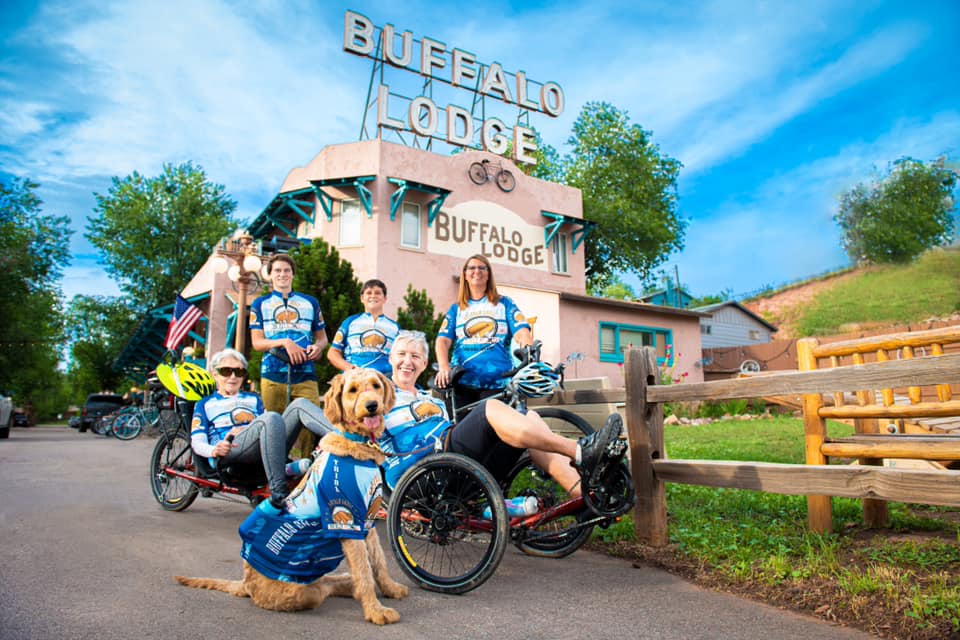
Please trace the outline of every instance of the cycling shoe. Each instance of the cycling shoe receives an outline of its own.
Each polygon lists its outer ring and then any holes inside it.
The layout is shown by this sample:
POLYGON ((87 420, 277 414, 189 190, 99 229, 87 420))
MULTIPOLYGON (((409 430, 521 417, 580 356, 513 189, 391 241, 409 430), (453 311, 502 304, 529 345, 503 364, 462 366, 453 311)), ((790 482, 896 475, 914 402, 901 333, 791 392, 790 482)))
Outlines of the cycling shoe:
POLYGON ((613 458, 619 459, 626 451, 626 444, 621 442, 619 437, 622 431, 622 418, 617 414, 611 414, 601 429, 592 434, 583 437, 578 440, 581 452, 581 464, 575 465, 582 478, 587 484, 592 485, 598 480, 603 468, 607 466, 606 462, 613 458))

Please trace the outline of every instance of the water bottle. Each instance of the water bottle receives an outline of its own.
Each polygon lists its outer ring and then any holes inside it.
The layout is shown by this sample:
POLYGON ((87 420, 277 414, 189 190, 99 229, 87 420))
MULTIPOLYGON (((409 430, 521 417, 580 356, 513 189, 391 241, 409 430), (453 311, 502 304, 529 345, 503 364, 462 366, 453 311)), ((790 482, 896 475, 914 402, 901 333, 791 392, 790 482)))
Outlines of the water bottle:
POLYGON ((295 477, 305 474, 312 464, 312 460, 309 458, 302 458, 286 464, 285 469, 286 475, 289 477, 295 477))
MULTIPOLYGON (((505 505, 507 512, 509 518, 532 515, 538 512, 539 506, 537 498, 532 496, 519 496, 511 499, 505 500, 505 505)), ((483 517, 488 519, 492 517, 492 512, 489 506, 484 508, 483 517)))

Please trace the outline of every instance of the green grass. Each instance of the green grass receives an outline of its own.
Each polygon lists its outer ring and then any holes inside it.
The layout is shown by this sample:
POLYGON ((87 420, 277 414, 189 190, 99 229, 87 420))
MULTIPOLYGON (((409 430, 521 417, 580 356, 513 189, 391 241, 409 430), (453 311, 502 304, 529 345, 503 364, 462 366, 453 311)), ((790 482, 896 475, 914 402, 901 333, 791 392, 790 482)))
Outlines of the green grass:
MULTIPOLYGON (((862 511, 859 501, 839 498, 833 500, 834 532, 825 536, 806 531, 806 497, 676 484, 666 484, 670 542, 680 559, 705 568, 731 584, 752 585, 757 590, 829 584, 830 603, 835 611, 844 610, 848 620, 860 620, 866 628, 882 618, 901 621, 923 637, 922 630, 960 632, 960 526, 941 516, 956 510, 890 503, 891 531, 901 537, 872 536, 861 528, 862 511), (905 536, 905 532, 925 531, 924 536, 905 536), (875 608, 886 607, 884 616, 875 608)), ((796 463, 803 463, 803 425, 799 418, 779 417, 746 421, 728 420, 700 426, 669 425, 665 430, 667 453, 673 459, 712 459, 796 463)), ((627 518, 595 535, 595 540, 608 543, 635 538, 631 520, 627 518)), ((831 435, 847 434, 853 429, 839 423, 827 423, 831 435)))
POLYGON ((946 316, 960 309, 960 250, 931 250, 909 265, 872 267, 859 276, 839 283, 819 293, 805 311, 797 326, 800 336, 817 336, 841 333, 843 325, 854 323, 906 323, 919 321, 935 316, 946 316))

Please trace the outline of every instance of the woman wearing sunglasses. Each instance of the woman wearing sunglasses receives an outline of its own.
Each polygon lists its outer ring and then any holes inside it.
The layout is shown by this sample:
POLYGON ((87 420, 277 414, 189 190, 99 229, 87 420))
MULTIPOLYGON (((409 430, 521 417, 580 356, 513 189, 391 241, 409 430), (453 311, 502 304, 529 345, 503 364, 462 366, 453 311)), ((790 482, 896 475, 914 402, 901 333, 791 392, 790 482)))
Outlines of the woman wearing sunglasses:
POLYGON ((286 472, 287 453, 296 440, 302 425, 299 420, 285 420, 279 413, 265 411, 260 395, 242 389, 247 373, 247 359, 235 349, 225 349, 211 356, 210 364, 216 384, 216 392, 198 401, 194 409, 191 432, 191 443, 194 451, 201 456, 209 458, 214 468, 219 464, 235 464, 240 467, 262 467, 266 474, 271 494, 270 503, 279 509, 288 492, 286 472), (232 442, 227 441, 232 434, 232 442))
POLYGON ((467 259, 460 274, 458 300, 449 309, 442 323, 436 342, 436 351, 438 363, 437 386, 444 387, 448 385, 451 366, 461 365, 467 370, 455 388, 456 405, 460 407, 499 392, 508 382, 502 376, 513 368, 510 350, 514 338, 520 347, 529 346, 533 340, 530 326, 523 314, 511 299, 498 293, 490 262, 485 256, 477 254, 467 259))

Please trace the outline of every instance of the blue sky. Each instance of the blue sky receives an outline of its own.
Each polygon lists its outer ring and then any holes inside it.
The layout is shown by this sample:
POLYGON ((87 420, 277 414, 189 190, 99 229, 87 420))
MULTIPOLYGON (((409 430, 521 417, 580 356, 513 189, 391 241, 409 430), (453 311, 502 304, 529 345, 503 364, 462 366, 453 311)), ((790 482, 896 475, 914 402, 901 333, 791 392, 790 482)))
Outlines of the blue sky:
POLYGON ((689 221, 684 251, 670 256, 665 264, 696 296, 727 291, 740 294, 847 265, 833 218, 839 195, 900 157, 960 159, 960 2, 952 1, 634 1, 477 3, 164 0, 160 2, 90 0, 8 2, 0 16, 0 175, 24 176, 40 183, 45 212, 71 216, 73 261, 63 281, 64 293, 119 293, 81 233, 95 204, 93 193, 107 193, 112 176, 159 175, 163 163, 195 162, 239 202, 238 217, 249 222, 270 202, 290 168, 307 163, 323 146, 357 140, 370 74, 370 62, 342 51, 343 14, 350 8, 381 26, 386 23, 475 53, 481 62, 499 61, 507 71, 524 70, 530 79, 561 84, 568 104, 560 118, 535 117, 531 122, 562 153, 576 115, 587 101, 609 101, 649 132, 663 153, 682 161, 679 214, 689 221))

